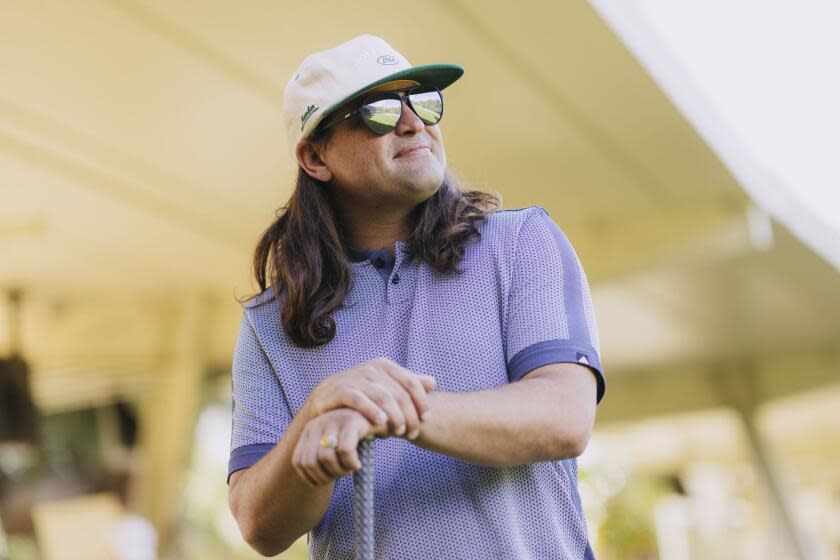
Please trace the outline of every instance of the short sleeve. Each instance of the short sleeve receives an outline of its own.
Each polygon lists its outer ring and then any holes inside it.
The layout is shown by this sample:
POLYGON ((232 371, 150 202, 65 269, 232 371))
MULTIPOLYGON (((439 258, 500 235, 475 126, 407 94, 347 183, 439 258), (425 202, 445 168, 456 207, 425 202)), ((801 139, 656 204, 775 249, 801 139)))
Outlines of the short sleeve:
POLYGON ((240 329, 234 351, 231 371, 232 381, 232 423, 230 453, 227 482, 234 471, 252 466, 274 447, 291 422, 291 416, 278 379, 255 333, 246 313, 243 313, 240 329))
POLYGON ((550 363, 573 362, 588 366, 597 378, 597 404, 601 401, 605 392, 605 380, 601 365, 598 332, 588 283, 582 266, 568 239, 543 208, 533 207, 520 228, 511 267, 510 285, 507 304, 507 323, 505 339, 509 381, 516 381, 532 370, 550 363))

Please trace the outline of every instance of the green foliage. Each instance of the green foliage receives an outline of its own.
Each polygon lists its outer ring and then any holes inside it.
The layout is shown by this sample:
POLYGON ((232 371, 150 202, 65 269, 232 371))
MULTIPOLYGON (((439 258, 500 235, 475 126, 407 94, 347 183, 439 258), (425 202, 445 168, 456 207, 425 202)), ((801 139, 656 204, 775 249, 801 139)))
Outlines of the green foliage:
POLYGON ((607 502, 605 519, 600 528, 601 560, 650 560, 658 557, 654 515, 654 507, 661 498, 672 490, 668 483, 661 478, 652 476, 631 477, 627 485, 607 502))

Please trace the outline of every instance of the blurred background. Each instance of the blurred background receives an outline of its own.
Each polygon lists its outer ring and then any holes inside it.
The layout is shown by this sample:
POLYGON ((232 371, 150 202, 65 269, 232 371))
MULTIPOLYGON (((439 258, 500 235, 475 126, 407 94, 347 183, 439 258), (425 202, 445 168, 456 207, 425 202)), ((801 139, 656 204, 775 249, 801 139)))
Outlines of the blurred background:
MULTIPOLYGON (((257 290, 248 270, 256 239, 291 192, 296 167, 288 158, 280 113, 283 86, 304 57, 366 32, 381 36, 416 64, 453 61, 466 67, 465 76, 446 92, 445 138, 449 167, 469 186, 503 193, 505 208, 542 205, 572 240, 591 283, 608 386, 591 443, 580 459, 580 489, 596 554, 600 559, 839 559, 840 555, 840 146, 839 7, 829 2, 611 0, 520 2, 449 0, 410 3, 139 0, 0 1, 0 544, 1 560, 244 559, 260 557, 243 542, 227 505, 226 469, 230 442, 230 364, 241 311, 234 298, 257 290)), ((305 538, 281 558, 305 559, 305 538)))

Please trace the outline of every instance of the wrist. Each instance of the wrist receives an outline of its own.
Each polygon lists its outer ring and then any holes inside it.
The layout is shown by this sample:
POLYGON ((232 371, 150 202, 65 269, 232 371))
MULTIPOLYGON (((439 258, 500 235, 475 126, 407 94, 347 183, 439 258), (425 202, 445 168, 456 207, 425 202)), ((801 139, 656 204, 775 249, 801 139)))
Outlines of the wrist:
POLYGON ((429 442, 429 437, 434 430, 440 415, 441 415, 440 408, 443 399, 445 399, 445 393, 441 391, 433 391, 428 394, 428 403, 429 407, 426 413, 419 423, 419 434, 414 440, 410 440, 414 444, 422 447, 429 442))
POLYGON ((314 394, 315 396, 317 388, 311 392, 309 396, 305 401, 299 411, 299 415, 301 415, 304 423, 319 416, 320 415, 316 408, 314 394))

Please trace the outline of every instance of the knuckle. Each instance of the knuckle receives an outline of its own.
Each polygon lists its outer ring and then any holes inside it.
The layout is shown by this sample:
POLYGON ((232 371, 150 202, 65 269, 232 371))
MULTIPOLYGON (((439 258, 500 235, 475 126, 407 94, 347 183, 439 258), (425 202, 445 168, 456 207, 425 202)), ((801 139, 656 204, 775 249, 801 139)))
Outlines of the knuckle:
POLYGON ((364 400, 362 393, 358 391, 353 391, 352 393, 348 394, 347 399, 348 404, 354 407, 359 407, 363 404, 364 400))
POLYGON ((375 364, 377 371, 380 375, 387 375, 388 371, 393 369, 394 363, 393 361, 386 357, 381 357, 376 359, 375 364))
POLYGON ((393 417, 402 414, 399 404, 393 399, 387 399, 383 406, 388 413, 388 415, 393 417))
POLYGON ((369 399, 377 405, 384 406, 387 401, 385 397, 381 392, 374 390, 369 390, 366 394, 369 399))
POLYGON ((384 357, 379 357, 371 360, 366 364, 368 369, 373 371, 377 371, 384 366, 384 357))
POLYGON ((404 423, 405 421, 405 416, 403 412, 400 408, 396 408, 394 411, 393 415, 393 419, 395 423, 399 424, 400 423, 404 423))
POLYGON ((317 414, 323 414, 327 409, 327 403, 325 399, 320 397, 314 400, 314 407, 317 414))
POLYGON ((403 401, 408 402, 413 402, 413 400, 410 388, 405 387, 400 385, 400 390, 398 394, 399 398, 403 401))
POLYGON ((397 401, 401 406, 401 407, 406 408, 413 407, 413 401, 407 393, 403 391, 403 392, 398 393, 396 397, 397 401))
POLYGON ((383 404, 389 401, 392 395, 381 385, 377 384, 372 384, 368 393, 375 402, 379 404, 383 404))
POLYGON ((415 392, 419 392, 423 390, 422 385, 417 378, 412 376, 408 378, 407 385, 408 383, 408 389, 415 392))

